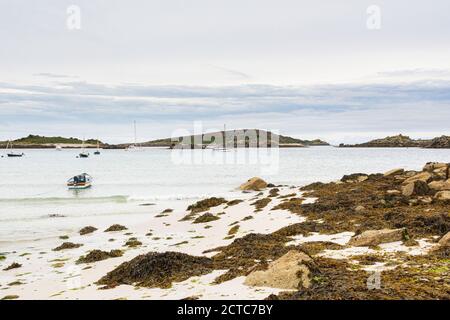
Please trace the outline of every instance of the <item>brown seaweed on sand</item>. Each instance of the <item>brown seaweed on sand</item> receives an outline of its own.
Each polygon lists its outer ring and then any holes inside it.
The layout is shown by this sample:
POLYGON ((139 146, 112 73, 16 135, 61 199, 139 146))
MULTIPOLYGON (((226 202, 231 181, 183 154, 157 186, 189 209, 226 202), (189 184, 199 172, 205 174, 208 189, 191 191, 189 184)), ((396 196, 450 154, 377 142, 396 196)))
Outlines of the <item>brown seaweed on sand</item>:
POLYGON ((64 242, 64 243, 57 247, 52 250, 55 251, 59 251, 63 250, 79 248, 80 247, 84 245, 82 244, 77 244, 69 242, 64 242))
POLYGON ((2 270, 6 271, 22 267, 22 265, 18 263, 15 262, 13 263, 7 267, 2 270))
POLYGON ((83 228, 79 231, 80 236, 81 235, 84 235, 92 233, 98 229, 92 226, 87 226, 83 228))
POLYGON ((77 264, 86 263, 90 263, 105 260, 111 258, 120 257, 124 254, 122 250, 112 250, 109 252, 98 250, 91 250, 87 255, 83 256, 80 257, 76 262, 77 264))
POLYGON ((109 232, 118 231, 127 230, 127 228, 125 226, 117 224, 113 224, 115 225, 112 225, 103 232, 109 232))
POLYGON ((213 264, 211 258, 191 256, 183 253, 175 252, 165 252, 163 253, 151 252, 144 255, 140 255, 133 259, 120 265, 115 269, 99 280, 97 284, 113 287, 122 284, 136 285, 151 288, 155 287, 164 288, 170 288, 173 282, 180 282, 194 276, 200 276, 208 273, 213 270, 213 264))
POLYGON ((193 222, 194 224, 205 223, 217 220, 221 219, 220 218, 210 213, 206 213, 196 218, 193 222))
POLYGON ((192 212, 190 213, 194 213, 203 212, 209 210, 210 208, 218 206, 227 202, 224 198, 220 198, 212 197, 207 199, 201 200, 199 201, 194 204, 187 206, 187 210, 192 212))

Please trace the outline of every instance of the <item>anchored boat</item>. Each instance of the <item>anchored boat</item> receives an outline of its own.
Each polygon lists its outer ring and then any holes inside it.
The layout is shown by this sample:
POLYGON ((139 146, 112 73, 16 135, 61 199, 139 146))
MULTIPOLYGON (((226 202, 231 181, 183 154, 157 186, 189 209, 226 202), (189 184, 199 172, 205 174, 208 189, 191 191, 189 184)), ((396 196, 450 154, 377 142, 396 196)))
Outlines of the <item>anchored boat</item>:
POLYGON ((13 146, 11 141, 8 141, 7 144, 6 149, 8 158, 9 157, 20 157, 24 156, 24 153, 17 153, 12 150, 12 148, 13 146), (9 150, 11 151, 8 151, 9 150))
POLYGON ((92 183, 92 178, 89 174, 85 173, 75 176, 68 180, 67 185, 69 189, 86 189, 91 187, 92 183))
POLYGON ((82 150, 80 154, 79 153, 79 158, 87 158, 89 157, 89 153, 85 151, 84 144, 85 146, 85 142, 83 138, 82 146, 82 150))

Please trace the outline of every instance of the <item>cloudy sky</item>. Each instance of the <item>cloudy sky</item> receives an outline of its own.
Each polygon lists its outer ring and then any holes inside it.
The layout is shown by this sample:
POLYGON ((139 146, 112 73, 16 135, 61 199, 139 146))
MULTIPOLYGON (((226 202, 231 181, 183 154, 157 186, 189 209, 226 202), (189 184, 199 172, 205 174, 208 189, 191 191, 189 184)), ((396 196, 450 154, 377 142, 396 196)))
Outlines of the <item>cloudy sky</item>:
POLYGON ((133 139, 133 120, 137 120, 139 140, 146 140, 169 136, 176 130, 184 129, 192 131, 195 121, 200 121, 206 131, 220 129, 225 122, 229 128, 262 128, 301 138, 321 138, 334 143, 363 141, 372 138, 401 133, 424 138, 450 133, 450 2, 446 0, 370 0, 315 0, 71 0, 0 0, 0 140, 15 138, 29 134, 98 137, 109 142, 126 142, 133 139), (74 14, 66 11, 72 4, 80 9, 80 29, 73 29, 74 14), (373 29, 374 11, 367 9, 374 5, 380 10, 380 29, 373 29))

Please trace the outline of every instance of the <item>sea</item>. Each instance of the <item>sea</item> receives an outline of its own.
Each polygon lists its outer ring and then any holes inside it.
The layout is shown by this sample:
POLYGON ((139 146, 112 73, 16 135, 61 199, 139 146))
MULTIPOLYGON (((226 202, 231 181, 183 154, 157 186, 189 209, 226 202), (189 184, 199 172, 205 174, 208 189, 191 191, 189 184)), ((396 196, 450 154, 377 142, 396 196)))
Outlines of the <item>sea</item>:
POLYGON ((221 196, 231 200, 241 195, 237 187, 251 177, 258 176, 273 184, 299 186, 318 181, 326 182, 338 180, 345 174, 356 173, 377 173, 400 167, 407 169, 420 170, 427 161, 450 162, 450 149, 388 148, 339 148, 327 146, 305 148, 211 150, 170 150, 166 148, 146 148, 136 151, 114 150, 101 150, 101 155, 94 155, 92 150, 88 158, 78 158, 79 150, 73 149, 38 149, 20 150, 26 154, 21 158, 8 158, 3 152, 0 159, 0 247, 3 242, 37 240, 72 231, 80 226, 106 224, 112 221, 124 223, 138 222, 143 216, 162 209, 176 207, 181 208, 204 197, 221 196), (94 178, 91 189, 73 191, 67 188, 66 183, 69 178, 80 173, 88 173, 94 178))

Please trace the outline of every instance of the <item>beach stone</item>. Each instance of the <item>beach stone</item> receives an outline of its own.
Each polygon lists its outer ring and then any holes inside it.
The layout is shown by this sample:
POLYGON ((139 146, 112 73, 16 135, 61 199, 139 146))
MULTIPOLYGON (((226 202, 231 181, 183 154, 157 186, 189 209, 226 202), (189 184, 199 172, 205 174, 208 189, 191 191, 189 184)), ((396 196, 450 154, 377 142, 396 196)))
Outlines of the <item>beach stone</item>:
POLYGON ((427 183, 431 181, 432 177, 432 175, 428 172, 422 172, 420 173, 415 175, 407 179, 402 183, 405 185, 406 185, 416 181, 423 181, 427 183))
POLYGON ((404 173, 404 169, 402 168, 396 168, 398 169, 393 169, 386 172, 384 174, 385 177, 390 176, 392 176, 402 174, 404 173))
POLYGON ((429 188, 433 190, 440 191, 446 190, 450 190, 450 178, 449 180, 443 181, 444 180, 437 181, 433 181, 428 184, 429 188))
POLYGON ((305 263, 312 262, 312 259, 304 253, 295 250, 291 250, 278 259, 270 263, 267 270, 261 271, 254 271, 247 276, 244 283, 249 286, 262 287, 269 287, 283 289, 290 289, 295 290, 301 287, 308 288, 310 285, 310 271, 308 267, 305 263))
POLYGON ((389 190, 388 189, 387 194, 394 195, 400 195, 401 193, 401 191, 397 190, 389 190))
POLYGON ((442 247, 450 247, 450 232, 446 232, 448 233, 446 234, 439 240, 438 244, 442 247))
POLYGON ((423 171, 427 171, 431 172, 437 169, 446 169, 448 165, 447 163, 431 162, 429 162, 424 166, 423 171))
POLYGON ((368 175, 360 173, 355 173, 357 174, 344 175, 341 180, 343 182, 349 183, 353 183, 362 182, 368 179, 368 175))
POLYGON ((403 240, 403 236, 406 231, 404 227, 399 229, 393 229, 371 230, 365 231, 362 233, 351 238, 348 244, 354 246, 375 246, 384 243, 399 241, 403 240))
POLYGON ((439 191, 437 194, 436 192, 435 199, 439 200, 446 201, 450 200, 450 191, 439 191))
POLYGON ((240 188, 242 190, 246 191, 251 190, 258 191, 267 187, 267 183, 262 179, 258 177, 253 177, 246 182, 241 185, 240 188))
POLYGON ((407 197, 413 196, 417 196, 427 195, 429 191, 429 188, 427 183, 421 180, 417 180, 408 184, 402 188, 402 194, 407 197))
POLYGON ((355 210, 357 212, 361 212, 365 210, 366 208, 364 206, 360 205, 356 207, 355 210))

